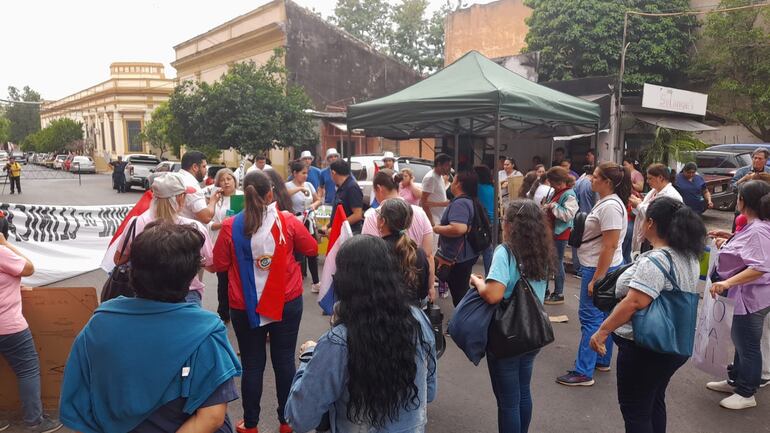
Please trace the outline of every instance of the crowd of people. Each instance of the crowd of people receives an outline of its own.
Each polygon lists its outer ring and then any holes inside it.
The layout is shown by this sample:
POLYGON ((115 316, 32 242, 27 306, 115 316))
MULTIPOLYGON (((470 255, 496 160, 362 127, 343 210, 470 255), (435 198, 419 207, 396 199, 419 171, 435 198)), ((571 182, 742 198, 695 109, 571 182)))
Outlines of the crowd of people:
MULTIPOLYGON (((114 264, 129 265, 134 298, 120 297, 102 303, 74 343, 64 374, 59 422, 43 414, 40 402, 40 370, 31 333, 21 313, 20 278, 34 273, 33 265, 0 234, 0 351, 17 374, 26 427, 33 432, 52 432, 64 425, 81 432, 154 431, 257 433, 268 347, 275 376, 280 432, 332 431, 423 432, 427 422, 427 405, 435 398, 438 369, 435 329, 421 307, 445 293, 456 307, 473 290, 491 307, 510 299, 525 278, 542 306, 564 304, 566 247, 571 247, 574 271, 581 280, 578 311, 581 332, 574 363, 556 382, 566 386, 592 386, 597 372, 610 372, 613 348, 617 346, 618 403, 628 432, 664 432, 666 428, 666 389, 673 375, 690 357, 686 350, 666 351, 648 344, 649 327, 636 318, 672 296, 695 293, 707 236, 715 237, 720 253, 709 294, 737 300, 731 335, 737 351, 723 381, 707 383, 708 389, 731 394, 719 403, 730 410, 756 406, 755 392, 770 381, 768 314, 770 299, 770 184, 764 174, 768 151, 757 149, 752 168, 739 170, 734 179, 738 200, 735 232, 707 231, 700 215, 714 204, 694 163, 676 174, 663 164, 650 164, 642 175, 633 159, 598 164, 592 151, 584 155, 585 166, 578 175, 562 148, 548 170, 539 161, 525 174, 510 157, 501 158, 497 178, 486 165, 452 171, 452 157, 437 153, 432 170, 420 182, 408 168, 397 172, 390 153, 373 179, 371 201, 367 204, 347 162, 329 148, 323 171, 313 165, 313 154, 304 151, 290 166, 287 180, 258 156, 250 169, 239 172, 220 169, 211 188, 200 187, 208 165, 204 155, 193 150, 183 155, 180 171, 153 178, 151 206, 128 221, 119 239, 114 264), (329 232, 330 226, 315 227, 312 215, 323 204, 343 210, 354 235, 338 249, 333 285, 336 302, 330 328, 316 341, 297 342, 303 311, 303 279, 309 270, 311 292, 319 291, 318 236, 329 232), (202 308, 203 271, 217 274, 217 315, 202 308), (610 312, 596 307, 594 296, 612 274, 617 281, 611 288, 618 303, 610 312), (244 418, 235 422, 227 416, 227 404, 240 398, 244 418), (499 229, 502 237, 500 246, 479 241, 499 229), (227 324, 235 331, 238 353, 227 339, 227 324), (243 200, 243 211, 231 211, 236 196, 243 200), (494 223, 495 206, 501 206, 501 227, 494 223), (472 273, 481 256, 485 274, 472 273), (240 393, 233 379, 241 375, 240 393)), ((538 350, 506 358, 485 352, 501 432, 527 432, 534 412, 530 384, 538 350)), ((696 320, 683 310, 681 320, 696 320)))

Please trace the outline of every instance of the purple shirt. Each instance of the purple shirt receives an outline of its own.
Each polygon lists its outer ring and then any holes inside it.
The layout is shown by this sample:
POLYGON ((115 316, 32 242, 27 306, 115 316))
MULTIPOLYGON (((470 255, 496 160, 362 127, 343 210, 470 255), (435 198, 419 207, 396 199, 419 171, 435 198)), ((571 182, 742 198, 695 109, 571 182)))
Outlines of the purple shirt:
POLYGON ((720 278, 727 279, 739 273, 748 267, 765 274, 753 282, 734 286, 728 290, 728 297, 735 301, 735 309, 734 314, 743 315, 750 314, 770 306, 770 221, 755 220, 733 236, 731 240, 721 248, 718 260, 717 269, 720 278))

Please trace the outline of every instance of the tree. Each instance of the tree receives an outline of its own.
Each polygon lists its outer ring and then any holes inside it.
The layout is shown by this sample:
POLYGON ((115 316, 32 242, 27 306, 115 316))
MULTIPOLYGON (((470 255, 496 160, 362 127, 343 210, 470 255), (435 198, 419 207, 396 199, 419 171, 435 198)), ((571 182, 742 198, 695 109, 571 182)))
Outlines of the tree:
POLYGON ((52 121, 47 127, 40 130, 27 136, 23 143, 23 149, 32 150, 39 152, 58 152, 75 143, 83 140, 83 127, 81 123, 68 118, 63 118, 52 121))
POLYGON ((40 102, 41 98, 39 94, 26 85, 21 92, 16 87, 8 86, 8 99, 17 103, 11 103, 6 110, 6 118, 11 121, 11 132, 10 141, 17 143, 21 143, 30 134, 40 130, 39 104, 26 104, 21 102, 40 102))
POLYGON ((10 141, 11 131, 11 122, 7 118, 0 116, 0 149, 2 149, 7 142, 10 141))
POLYGON ((182 142, 183 143, 181 131, 167 102, 163 102, 153 111, 151 120, 145 124, 144 128, 138 139, 144 142, 149 142, 152 148, 156 149, 159 153, 158 157, 163 157, 165 153, 171 151, 178 156, 182 142))
POLYGON ((302 88, 288 83, 286 68, 282 65, 283 51, 278 49, 267 63, 259 68, 252 62, 235 64, 220 80, 212 84, 187 81, 176 88, 169 101, 169 107, 180 129, 184 143, 190 148, 198 149, 213 146, 219 149, 235 148, 242 154, 266 153, 269 149, 303 144, 314 137, 313 122, 305 110, 311 108, 311 101, 302 88))
MULTIPOLYGON (((730 119, 738 121, 754 135, 765 142, 770 142, 770 33, 766 24, 770 21, 770 7, 764 8, 741 10, 709 15, 706 20, 703 43, 692 71, 694 79, 700 81, 709 91, 711 108, 730 119)), ((751 4, 750 0, 725 0, 720 3, 720 9, 751 4)))
MULTIPOLYGON (((528 52, 540 51, 539 75, 542 81, 571 79, 591 76, 614 75, 618 73, 620 61, 624 14, 627 10, 655 13, 688 10, 689 0, 576 0, 567 2, 560 0, 525 0, 525 4, 533 9, 533 15, 526 20, 530 28, 526 38, 528 52)), ((644 83, 673 84, 681 80, 688 65, 688 53, 694 42, 693 30, 698 26, 695 18, 690 16, 676 17, 645 17, 630 14, 628 26, 627 40, 630 44, 626 54, 624 84, 636 89, 644 83)))
POLYGON ((694 136, 692 132, 681 131, 657 127, 652 145, 644 150, 643 165, 647 166, 653 163, 661 163, 668 164, 670 158, 676 161, 687 162, 692 159, 692 154, 684 153, 706 149, 708 145, 694 136))
POLYGON ((444 56, 444 25, 447 15, 463 6, 462 0, 447 0, 430 18, 426 18, 428 0, 402 0, 397 4, 393 5, 383 0, 337 0, 334 16, 330 17, 330 21, 374 48, 405 63, 421 73, 431 73, 443 66, 444 56))

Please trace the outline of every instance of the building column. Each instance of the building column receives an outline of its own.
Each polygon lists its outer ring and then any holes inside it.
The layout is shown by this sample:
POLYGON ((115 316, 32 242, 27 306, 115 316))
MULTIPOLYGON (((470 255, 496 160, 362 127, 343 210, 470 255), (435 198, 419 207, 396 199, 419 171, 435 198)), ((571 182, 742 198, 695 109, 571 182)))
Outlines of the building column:
POLYGON ((113 113, 113 124, 115 136, 116 148, 116 155, 124 155, 128 153, 128 149, 124 139, 124 133, 123 120, 122 116, 119 111, 115 110, 113 113))

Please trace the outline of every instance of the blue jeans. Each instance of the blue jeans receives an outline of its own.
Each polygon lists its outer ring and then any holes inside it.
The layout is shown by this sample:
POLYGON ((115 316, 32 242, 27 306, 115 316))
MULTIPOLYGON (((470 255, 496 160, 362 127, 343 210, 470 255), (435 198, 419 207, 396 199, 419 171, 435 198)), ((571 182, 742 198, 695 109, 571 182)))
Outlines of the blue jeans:
MULTIPOLYGON (((590 348, 590 339, 599 328, 602 322, 610 315, 601 311, 593 305, 592 298, 588 294, 588 285, 597 269, 593 267, 582 266, 581 271, 582 275, 581 288, 578 313, 581 326, 581 338, 575 363, 575 371, 590 378, 593 377, 595 367, 598 364, 609 366, 611 361, 613 345, 612 339, 608 338, 605 346, 607 351, 605 355, 601 357, 594 351, 590 348)), ((616 267, 610 267, 608 272, 614 270, 616 267)))
POLYGON ((580 274, 581 270, 581 266, 578 255, 577 250, 577 248, 571 246, 572 256, 573 272, 577 275, 582 275, 580 274))
POLYGON ((554 294, 563 295, 565 278, 564 259, 565 252, 568 242, 567 240, 554 240, 554 243, 557 256, 558 263, 556 265, 556 271, 554 285, 554 294))
POLYGON ((488 248, 483 251, 482 255, 485 272, 484 276, 488 275, 491 265, 495 247, 494 245, 490 245, 488 248))
POLYGON ((622 252, 624 263, 629 264, 632 262, 632 251, 631 251, 633 236, 634 227, 634 223, 633 219, 628 221, 627 231, 622 244, 622 252))
POLYGON ((31 332, 28 328, 15 334, 0 335, 0 352, 12 369, 17 377, 19 394, 21 401, 24 422, 29 425, 35 425, 41 422, 43 413, 41 397, 40 364, 31 332))
POLYGON ((245 426, 249 429, 258 425, 260 414, 260 404, 263 388, 263 377, 266 364, 266 336, 270 335, 270 356, 276 380, 276 389, 278 405, 277 411, 279 422, 286 423, 284 412, 285 406, 296 370, 295 357, 299 327, 303 309, 302 297, 301 296, 284 304, 283 319, 254 329, 251 328, 245 310, 231 309, 230 313, 241 356, 243 371, 241 387, 245 426))
POLYGON ((770 311, 770 307, 750 314, 738 315, 733 316, 731 335, 735 348, 733 367, 729 372, 730 378, 734 383, 736 393, 747 398, 753 396, 759 387, 762 373, 762 363, 761 342, 765 317, 770 311))
POLYGON ((530 353, 505 359, 497 359, 491 353, 487 352, 487 362, 493 390, 497 401, 498 413, 498 433, 527 433, 532 416, 532 410, 533 406, 530 388, 534 360, 538 351, 530 353))

